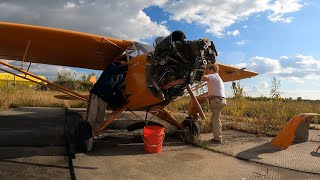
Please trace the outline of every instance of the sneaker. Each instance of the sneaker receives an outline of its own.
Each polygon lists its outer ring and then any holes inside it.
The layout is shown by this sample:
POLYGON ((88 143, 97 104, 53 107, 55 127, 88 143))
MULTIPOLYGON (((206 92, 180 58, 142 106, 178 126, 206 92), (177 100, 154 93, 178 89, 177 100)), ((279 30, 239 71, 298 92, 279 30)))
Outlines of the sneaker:
POLYGON ((214 144, 222 144, 222 141, 217 140, 215 139, 211 139, 211 142, 214 144))

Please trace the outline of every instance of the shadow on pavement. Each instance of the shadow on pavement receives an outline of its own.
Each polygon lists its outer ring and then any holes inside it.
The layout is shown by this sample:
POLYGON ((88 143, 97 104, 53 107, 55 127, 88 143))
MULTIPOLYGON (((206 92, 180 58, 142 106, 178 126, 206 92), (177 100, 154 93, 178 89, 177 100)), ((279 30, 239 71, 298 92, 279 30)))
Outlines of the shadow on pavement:
POLYGON ((27 157, 40 156, 62 156, 66 155, 66 148, 62 146, 54 146, 34 147, 22 146, 8 147, 0 146, 0 160, 7 159, 15 159, 27 157))
MULTIPOLYGON (((47 164, 35 163, 27 162, 23 162, 12 160, 0 160, 0 162, 5 163, 5 162, 8 163, 22 165, 29 165, 41 167, 59 168, 64 169, 69 169, 69 166, 67 165, 63 166, 65 165, 51 165, 47 164)), ((90 168, 92 167, 87 167, 90 168)), ((87 169, 86 167, 85 169, 87 169)))
MULTIPOLYGON (((120 136, 108 136, 108 139, 112 142, 97 141, 94 143, 92 151, 85 153, 86 155, 91 156, 107 156, 128 155, 136 155, 147 154, 144 150, 144 144, 143 140, 141 136, 129 137, 131 136, 125 137, 127 136, 118 137, 120 136)), ((163 141, 163 146, 180 146, 186 144, 184 143, 178 139, 172 138, 166 138, 164 142, 163 141)))
MULTIPOLYGON (((66 151, 65 147, 60 146, 56 146, 34 147, 19 146, 15 147, 6 147, 0 146, 0 164, 3 163, 17 164, 17 165, 21 164, 22 165, 29 165, 41 167, 49 167, 65 169, 69 169, 69 167, 67 163, 63 163, 68 161, 68 157, 64 155, 66 155, 66 151), (53 157, 48 159, 50 159, 54 158, 55 157, 60 157, 62 156, 64 160, 60 163, 52 164, 48 163, 44 163, 43 159, 48 158, 48 155, 49 156, 53 157), (38 162, 34 159, 37 159, 41 162, 38 162), (22 162, 21 159, 25 159, 22 162)), ((88 167, 79 167, 75 166, 74 168, 85 169, 96 169, 98 168, 88 167)))
POLYGON ((310 151, 310 155, 316 157, 320 157, 320 152, 318 152, 312 151, 311 153, 310 151))
POLYGON ((259 157, 259 155, 267 153, 274 153, 280 151, 282 151, 281 150, 277 148, 272 146, 271 143, 267 143, 260 145, 250 149, 248 149, 237 154, 236 157, 242 159, 250 160, 257 159, 257 160, 261 159, 263 159, 259 157))

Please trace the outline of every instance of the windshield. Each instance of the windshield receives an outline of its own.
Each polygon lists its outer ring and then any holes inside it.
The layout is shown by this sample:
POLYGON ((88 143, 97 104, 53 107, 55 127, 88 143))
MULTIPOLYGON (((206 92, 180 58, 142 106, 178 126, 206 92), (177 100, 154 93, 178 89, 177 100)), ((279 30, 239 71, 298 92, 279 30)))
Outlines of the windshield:
POLYGON ((127 53, 131 59, 132 58, 133 58, 139 55, 145 54, 149 52, 154 51, 154 47, 149 45, 136 42, 133 43, 133 44, 126 49, 124 53, 127 53))

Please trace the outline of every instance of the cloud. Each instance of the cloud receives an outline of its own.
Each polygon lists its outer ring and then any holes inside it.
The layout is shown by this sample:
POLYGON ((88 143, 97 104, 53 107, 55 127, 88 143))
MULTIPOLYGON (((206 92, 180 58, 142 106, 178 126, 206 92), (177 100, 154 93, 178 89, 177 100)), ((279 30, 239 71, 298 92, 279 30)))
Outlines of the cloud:
POLYGON ((229 36, 237 36, 241 33, 240 32, 239 30, 236 30, 232 31, 228 31, 227 34, 229 36))
POLYGON ((115 38, 135 40, 140 41, 144 39, 160 36, 164 36, 169 34, 168 28, 165 23, 158 23, 150 19, 142 10, 145 8, 152 6, 161 6, 168 1, 164 0, 153 0, 119 1, 97 0, 59 0, 55 1, 49 0, 35 0, 31 1, 9 0, 2 0, 0 3, 1 14, 0 12, 0 20, 5 21, 45 26, 47 26, 73 30, 102 35, 115 38))
POLYGON ((269 58, 256 56, 252 58, 246 63, 241 65, 245 66, 249 69, 257 72, 261 75, 274 75, 278 77, 293 81, 302 83, 306 80, 316 80, 320 79, 318 73, 320 70, 320 61, 311 56, 307 56, 299 54, 294 55, 296 56, 290 57, 286 56, 282 56, 277 59, 273 59, 269 58))
POLYGON ((237 41, 236 44, 240 46, 240 45, 244 45, 248 42, 245 40, 240 40, 242 41, 237 41))
POLYGON ((242 68, 246 67, 247 64, 245 63, 241 63, 233 65, 233 66, 240 68, 242 68))
MULTIPOLYGON (((36 75, 42 75, 51 80, 55 79, 57 74, 60 73, 69 73, 75 76, 75 78, 82 76, 80 75, 85 73, 80 73, 78 72, 73 68, 61 66, 51 65, 40 64, 36 63, 32 63, 29 71, 30 72, 36 75)), ((20 68, 21 66, 21 61, 4 60, 0 60, 2 61, 9 64, 13 65, 20 68)), ((2 68, 6 70, 11 70, 9 71, 20 74, 22 73, 13 70, 4 66, 0 65, 0 68, 2 68)), ((25 62, 23 65, 22 69, 27 70, 29 65, 29 63, 25 62)), ((1 69, 0 71, 1 73, 1 69)))
POLYGON ((30 70, 33 73, 37 75, 42 75, 46 77, 46 78, 51 80, 55 79, 58 73, 70 73, 70 74, 75 76, 76 77, 80 75, 80 73, 77 73, 77 71, 69 67, 67 67, 51 65, 38 64, 34 63, 36 64, 32 64, 32 66, 30 70))
MULTIPOLYGON (((152 6, 161 6, 168 1, 164 0, 145 0, 127 1, 89 0, 58 0, 54 1, 50 0, 34 0, 30 1, 12 0, 0 0, 0 7, 1 11, 0 16, 1 21, 38 25, 67 29, 83 32, 102 35, 115 38, 126 39, 141 41, 148 38, 153 38, 159 36, 164 36, 170 33, 165 21, 158 23, 153 20, 143 12, 143 9, 152 6)), ((57 73, 67 73, 76 74, 76 77, 80 76, 83 70, 75 68, 38 64, 33 63, 30 71, 36 74, 45 76, 50 79, 54 79, 57 73)), ((8 61, 9 62, 20 67, 20 62, 8 61)))
POLYGON ((66 9, 71 8, 75 8, 76 6, 76 4, 72 2, 66 2, 68 3, 64 5, 65 10, 66 9))
POLYGON ((266 81, 261 81, 261 82, 255 85, 251 86, 244 86, 244 91, 247 95, 252 96, 264 96, 269 95, 269 91, 270 87, 269 83, 266 81))
POLYGON ((320 90, 290 90, 283 92, 283 96, 288 97, 293 97, 295 99, 298 97, 302 97, 302 99, 311 99, 315 100, 316 99, 320 100, 320 90))
POLYGON ((273 22, 278 22, 291 23, 293 19, 292 17, 286 17, 288 18, 282 17, 287 13, 299 11, 302 6, 303 5, 298 3, 300 2, 297 0, 276 0, 272 6, 270 6, 270 10, 274 12, 268 16, 268 19, 273 22))
POLYGON ((299 11, 303 5, 300 0, 279 0, 275 1, 271 0, 261 0, 257 1, 247 0, 236 1, 232 0, 214 1, 203 1, 199 2, 194 0, 189 1, 170 1, 170 3, 166 3, 162 6, 164 10, 170 13, 172 20, 180 21, 184 21, 188 23, 194 23, 202 25, 206 27, 206 32, 215 34, 219 37, 223 37, 225 28, 230 26, 239 21, 248 19, 251 16, 255 15, 259 15, 263 12, 266 12, 268 14, 267 18, 272 22, 284 22, 289 23, 294 19, 291 17, 283 17, 286 15, 293 12, 299 11))
POLYGON ((153 6, 161 7, 168 14, 171 20, 180 21, 202 25, 206 28, 206 32, 215 34, 221 38, 224 34, 224 29, 232 25, 237 22, 245 20, 254 15, 259 15, 263 12, 268 13, 267 18, 273 22, 291 22, 293 17, 284 17, 293 12, 299 11, 303 5, 300 0, 262 0, 256 1, 246 0, 236 1, 232 0, 214 1, 202 1, 201 3, 193 0, 186 1, 164 0, 124 0, 120 1, 98 0, 35 0, 31 1, 11 0, 0 0, 0 7, 1 10, 0 17, 2 21, 7 21, 54 27, 63 28, 107 36, 116 38, 136 40, 140 41, 145 39, 168 35, 169 33, 166 23, 162 22, 158 23, 150 19, 150 17, 143 12, 144 9, 153 6))
MULTIPOLYGON (((273 22, 288 22, 293 20, 292 17, 287 17, 287 15, 293 12, 299 11, 303 5, 300 0, 276 0, 263 0, 255 1, 247 0, 235 1, 231 0, 215 1, 203 1, 200 3, 196 1, 154 0, 124 0, 120 1, 98 0, 34 0, 30 1, 12 0, 0 0, 0 7, 1 11, 0 16, 1 21, 21 23, 60 28, 102 35, 115 38, 136 40, 141 41, 159 36, 164 36, 170 33, 167 26, 166 20, 159 22, 152 20, 143 10, 148 7, 155 6, 162 8, 164 12, 168 13, 171 20, 186 22, 204 26, 208 32, 223 37, 225 28, 229 27, 237 22, 245 20, 254 15, 259 15, 263 12, 267 12, 267 18, 273 22)), ((265 61, 257 58, 252 60, 251 66, 266 73, 270 73, 272 68, 277 70, 273 73, 287 72, 281 75, 291 77, 291 73, 296 73, 294 67, 283 69, 283 65, 282 59, 265 61), (264 62, 264 66, 258 64, 254 65, 254 61, 259 62, 264 62)), ((306 56, 303 62, 300 57, 295 57, 301 60, 299 65, 304 66, 307 71, 302 76, 306 78, 314 78, 313 74, 309 73, 314 67, 307 67, 310 62, 306 56), (309 72, 307 68, 312 68, 309 72)), ((58 68, 40 67, 47 70, 49 75, 51 69, 56 71, 63 70, 58 68)), ((241 32, 235 29, 230 35, 237 35, 241 32)), ((73 71, 75 70, 63 67, 65 71, 73 71)), ((301 79, 301 77, 292 76, 295 78, 301 79)), ((242 41, 238 41, 240 46, 242 41)), ((289 58, 288 63, 292 63, 289 58)))

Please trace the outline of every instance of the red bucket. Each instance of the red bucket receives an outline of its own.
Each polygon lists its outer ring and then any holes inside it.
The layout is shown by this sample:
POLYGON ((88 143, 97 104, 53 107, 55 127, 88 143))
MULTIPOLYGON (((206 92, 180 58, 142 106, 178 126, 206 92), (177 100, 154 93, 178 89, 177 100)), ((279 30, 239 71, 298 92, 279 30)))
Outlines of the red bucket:
POLYGON ((158 126, 145 126, 144 129, 143 139, 144 141, 144 148, 145 152, 150 153, 158 153, 162 151, 162 144, 165 136, 164 127, 158 126))

